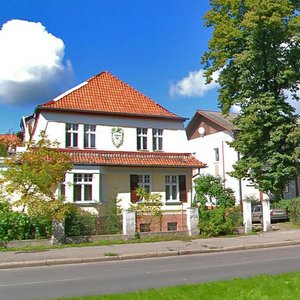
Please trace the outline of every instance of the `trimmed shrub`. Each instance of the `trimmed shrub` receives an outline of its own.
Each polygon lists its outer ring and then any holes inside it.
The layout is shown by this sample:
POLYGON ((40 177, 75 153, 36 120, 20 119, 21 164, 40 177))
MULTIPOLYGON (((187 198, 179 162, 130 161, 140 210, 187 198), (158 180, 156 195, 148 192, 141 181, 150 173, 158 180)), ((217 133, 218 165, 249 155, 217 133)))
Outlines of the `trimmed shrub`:
POLYGON ((274 207, 277 208, 281 208, 286 210, 290 219, 293 224, 298 225, 300 224, 300 198, 294 198, 292 199, 283 199, 275 203, 274 202, 274 207))
POLYGON ((96 228, 95 221, 95 216, 88 212, 76 207, 73 207, 68 213, 66 216, 65 221, 65 232, 66 236, 81 236, 90 235, 94 233, 96 228))
POLYGON ((291 200, 288 206, 289 217, 292 223, 296 225, 300 225, 300 198, 296 198, 291 200))
POLYGON ((201 234, 205 236, 218 236, 222 235, 233 234, 236 232, 236 228, 242 224, 242 215, 240 211, 239 207, 225 208, 219 208, 221 207, 210 210, 200 209, 199 213, 200 217, 200 222, 199 222, 201 234))
POLYGON ((9 241, 13 240, 17 240, 39 238, 46 238, 50 236, 51 232, 51 222, 43 218, 37 217, 31 217, 24 212, 13 211, 11 207, 7 201, 0 201, 0 243, 4 245, 9 241))

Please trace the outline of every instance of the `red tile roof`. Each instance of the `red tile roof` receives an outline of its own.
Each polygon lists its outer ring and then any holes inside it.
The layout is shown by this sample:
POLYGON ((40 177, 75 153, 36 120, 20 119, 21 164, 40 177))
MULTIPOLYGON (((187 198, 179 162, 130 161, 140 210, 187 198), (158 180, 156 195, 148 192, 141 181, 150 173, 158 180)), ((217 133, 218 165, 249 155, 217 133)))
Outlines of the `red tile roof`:
POLYGON ((206 164, 199 161, 190 153, 171 153, 149 152, 130 152, 112 151, 90 150, 68 149, 57 149, 61 152, 70 154, 71 160, 74 164, 87 164, 102 165, 117 166, 160 167, 171 167, 202 168, 206 167, 206 164))
POLYGON ((98 113, 126 115, 134 115, 150 117, 168 118, 173 119, 186 120, 167 110, 151 99, 106 71, 104 71, 71 90, 65 93, 53 100, 44 104, 38 106, 36 110, 53 110, 98 113))

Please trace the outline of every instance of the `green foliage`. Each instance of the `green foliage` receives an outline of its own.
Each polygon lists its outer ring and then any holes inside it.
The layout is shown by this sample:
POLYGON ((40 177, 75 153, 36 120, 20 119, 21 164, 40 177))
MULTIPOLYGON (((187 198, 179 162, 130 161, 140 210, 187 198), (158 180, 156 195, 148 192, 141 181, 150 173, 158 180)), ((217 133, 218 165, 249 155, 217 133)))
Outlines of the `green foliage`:
POLYGON ((83 210, 83 209, 73 206, 72 207, 68 212, 66 215, 65 220, 65 232, 66 236, 83 236, 90 235, 95 232, 95 216, 88 212, 83 210))
POLYGON ((230 234, 234 234, 236 231, 236 227, 241 226, 242 222, 242 215, 239 207, 227 208, 223 208, 219 207, 211 210, 208 210, 203 208, 199 210, 199 214, 200 220, 199 224, 200 228, 200 233, 205 236, 217 236, 230 234))
POLYGON ((227 207, 231 207, 235 205, 235 200, 232 189, 223 187, 222 180, 220 177, 216 177, 211 175, 200 175, 195 181, 196 200, 200 205, 202 207, 208 203, 211 205, 216 205, 223 208, 227 207))
POLYGON ((300 198, 296 198, 291 201, 290 202, 288 207, 289 217, 292 223, 296 225, 300 225, 300 198))
POLYGON ((49 219, 48 220, 40 217, 31 217, 27 214, 23 212, 17 211, 13 211, 10 204, 6 201, 0 201, 0 243, 4 244, 9 241, 13 240, 17 240, 39 238, 46 238, 50 236, 51 230, 51 223, 49 219))
POLYGON ((291 221, 294 225, 300 225, 300 198, 295 198, 293 199, 283 199, 277 202, 274 206, 277 208, 281 208, 286 210, 291 221))
POLYGON ((14 203, 26 209, 33 215, 50 215, 55 219, 62 220, 68 208, 61 199, 56 199, 54 192, 58 182, 63 180, 66 171, 72 168, 69 156, 56 150, 57 142, 50 142, 44 132, 42 132, 39 141, 30 143, 26 152, 20 153, 5 159, 5 164, 8 166, 7 170, 1 172, 2 177, 1 182, 6 192, 10 195, 14 194, 19 196, 19 200, 14 203))
POLYGON ((287 0, 212 0, 211 9, 205 16, 207 26, 214 29, 212 37, 209 43, 209 49, 202 58, 205 64, 207 80, 211 81, 212 72, 219 71, 219 103, 223 113, 227 114, 232 106, 236 105, 241 108, 241 113, 234 121, 238 132, 231 146, 241 154, 241 159, 234 166, 234 170, 231 175, 240 178, 246 178, 253 182, 261 191, 274 194, 279 198, 286 183, 295 177, 299 170, 299 152, 300 136, 295 109, 286 100, 286 91, 290 92, 292 99, 298 100, 296 93, 299 89, 300 77, 300 26, 299 1, 287 0))
POLYGON ((4 144, 1 144, 0 142, 0 157, 5 157, 7 156, 8 146, 4 144))
POLYGON ((122 232, 122 222, 121 224, 122 211, 119 204, 120 200, 115 197, 115 199, 114 197, 109 205, 107 212, 107 220, 106 222, 107 232, 113 234, 122 232))
POLYGON ((141 214, 146 213, 159 217, 161 214, 162 201, 161 200, 162 196, 160 194, 156 193, 149 193, 146 189, 142 187, 138 187, 137 190, 137 194, 140 200, 135 204, 131 204, 130 210, 134 211, 141 214))

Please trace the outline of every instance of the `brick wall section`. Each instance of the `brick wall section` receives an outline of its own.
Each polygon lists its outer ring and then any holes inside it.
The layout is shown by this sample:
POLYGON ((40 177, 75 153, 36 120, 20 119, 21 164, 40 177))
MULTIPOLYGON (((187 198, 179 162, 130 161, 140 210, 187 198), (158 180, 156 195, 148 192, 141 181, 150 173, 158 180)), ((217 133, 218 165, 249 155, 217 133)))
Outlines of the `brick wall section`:
POLYGON ((186 231, 187 229, 187 220, 186 215, 185 213, 181 214, 181 213, 177 214, 171 213, 164 213, 160 220, 158 217, 147 215, 138 215, 136 220, 137 228, 136 227, 137 232, 146 232, 150 230, 152 232, 160 232, 175 231, 174 229, 175 224, 173 223, 177 223, 177 231, 186 231))

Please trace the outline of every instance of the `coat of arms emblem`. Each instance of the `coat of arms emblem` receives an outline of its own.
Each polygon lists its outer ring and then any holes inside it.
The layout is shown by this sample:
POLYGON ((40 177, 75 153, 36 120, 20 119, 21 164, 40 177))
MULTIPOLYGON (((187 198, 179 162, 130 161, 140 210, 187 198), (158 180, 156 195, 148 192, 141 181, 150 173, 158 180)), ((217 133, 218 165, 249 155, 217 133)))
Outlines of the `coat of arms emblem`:
POLYGON ((122 146, 124 139, 124 132, 122 128, 118 127, 113 127, 111 133, 112 131, 112 142, 115 147, 118 148, 121 146, 122 146))

